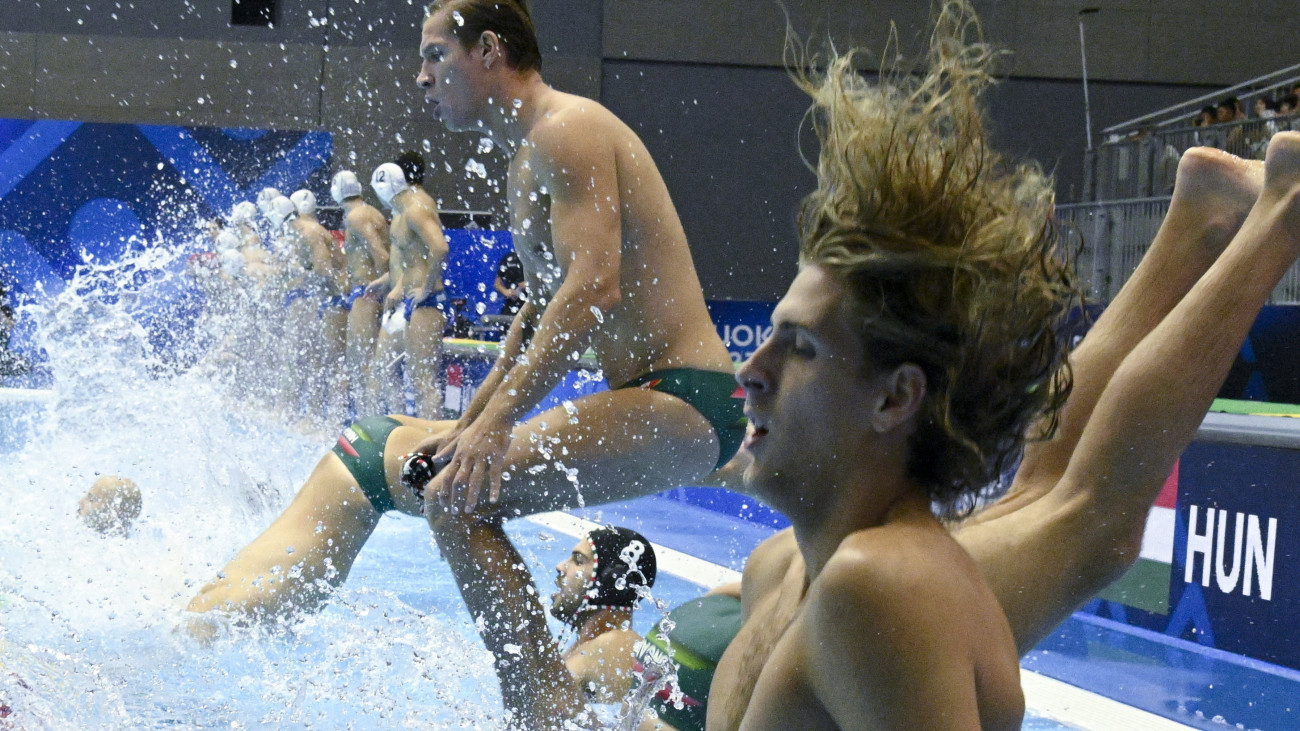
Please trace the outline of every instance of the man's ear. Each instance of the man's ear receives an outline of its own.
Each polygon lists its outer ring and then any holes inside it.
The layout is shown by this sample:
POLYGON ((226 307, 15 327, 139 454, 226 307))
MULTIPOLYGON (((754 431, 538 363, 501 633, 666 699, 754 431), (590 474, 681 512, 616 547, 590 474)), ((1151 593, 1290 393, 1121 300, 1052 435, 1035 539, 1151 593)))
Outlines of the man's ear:
POLYGON ((919 410, 927 391, 927 380, 924 372, 918 365, 909 362, 901 364, 892 370, 878 376, 882 392, 870 416, 872 428, 879 433, 886 433, 908 422, 919 410))
POLYGON ((490 69, 502 54, 503 50, 501 41, 499 37, 494 31, 486 30, 480 35, 479 48, 481 49, 484 66, 490 69))

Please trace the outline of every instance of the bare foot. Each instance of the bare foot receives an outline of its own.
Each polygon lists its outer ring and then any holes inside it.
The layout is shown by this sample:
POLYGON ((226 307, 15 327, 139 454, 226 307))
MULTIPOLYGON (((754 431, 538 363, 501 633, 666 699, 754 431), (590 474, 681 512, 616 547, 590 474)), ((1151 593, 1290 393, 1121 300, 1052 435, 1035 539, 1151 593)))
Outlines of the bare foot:
POLYGON ((1292 242, 1300 241, 1300 132, 1280 132, 1271 139, 1264 164, 1265 170, 1264 192, 1260 203, 1270 202, 1276 207, 1275 213, 1281 217, 1279 223, 1292 242))
POLYGON ((1205 255, 1215 259, 1239 229, 1259 195, 1264 183, 1264 166, 1261 161, 1245 160, 1218 149, 1200 147, 1187 150, 1180 161, 1167 223, 1202 232, 1195 238, 1205 255))

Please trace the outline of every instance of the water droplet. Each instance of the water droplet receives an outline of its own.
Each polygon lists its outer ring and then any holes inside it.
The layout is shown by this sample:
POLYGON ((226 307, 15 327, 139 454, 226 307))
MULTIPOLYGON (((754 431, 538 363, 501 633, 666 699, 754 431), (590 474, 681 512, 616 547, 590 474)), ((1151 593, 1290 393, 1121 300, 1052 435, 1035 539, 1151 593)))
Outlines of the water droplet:
POLYGON ((597 307, 593 305, 590 308, 591 311, 596 318, 598 323, 604 323, 604 316, 602 311, 597 307))
POLYGON ((233 59, 231 59, 230 63, 230 67, 233 68, 237 68, 238 64, 237 60, 233 59))
POLYGON ((463 27, 465 23, 465 21, 462 15, 459 11, 453 11, 452 16, 457 25, 463 27))

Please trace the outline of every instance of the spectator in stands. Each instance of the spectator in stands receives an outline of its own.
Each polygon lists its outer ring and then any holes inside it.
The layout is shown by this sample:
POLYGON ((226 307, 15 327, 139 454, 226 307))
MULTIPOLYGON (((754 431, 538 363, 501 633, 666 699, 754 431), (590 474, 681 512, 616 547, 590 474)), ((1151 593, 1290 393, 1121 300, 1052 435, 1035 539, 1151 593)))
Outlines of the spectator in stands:
POLYGON ((1194 135, 1195 145, 1211 147, 1222 149, 1225 144, 1225 136, 1222 129, 1213 127, 1218 123, 1218 107, 1211 104, 1202 108, 1197 118, 1192 125, 1198 128, 1194 135))
POLYGON ((1280 116, 1290 116, 1296 113, 1297 104, 1300 99, 1300 95, 1294 93, 1282 97, 1278 102, 1278 112, 1280 116))
POLYGON ((1278 102, 1269 96, 1261 96, 1256 98, 1254 105, 1254 112, 1257 119, 1271 119, 1277 116, 1278 112, 1278 102))
POLYGON ((1236 121, 1245 119, 1246 115, 1239 99, 1234 96, 1230 96, 1219 102, 1216 108, 1216 120, 1221 123, 1236 121))

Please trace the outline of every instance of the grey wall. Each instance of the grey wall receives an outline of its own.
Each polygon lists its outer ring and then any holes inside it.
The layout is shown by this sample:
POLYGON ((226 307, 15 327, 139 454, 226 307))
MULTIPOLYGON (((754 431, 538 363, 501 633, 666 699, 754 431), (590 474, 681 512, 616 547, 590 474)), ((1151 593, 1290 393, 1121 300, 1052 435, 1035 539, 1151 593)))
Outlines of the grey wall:
MULTIPOLYGON (((474 136, 448 134, 424 112, 415 77, 420 0, 281 0, 275 28, 230 27, 230 0, 5 0, 0 5, 0 117, 326 129, 334 134, 337 164, 366 173, 404 148, 422 149, 433 166, 427 186, 444 208, 499 209, 504 159, 476 152, 474 136), (486 181, 464 173, 470 157, 489 165, 486 181)), ((600 99, 642 134, 663 170, 692 242, 705 291, 711 297, 767 298, 782 292, 794 269, 794 208, 813 182, 796 149, 795 134, 804 103, 781 69, 787 16, 774 0, 532 0, 548 81, 563 89, 600 99)), ((988 39, 1016 51, 1005 70, 1013 77, 989 95, 995 137, 1010 151, 1032 155, 1057 172, 1062 199, 1081 186, 1083 135, 1077 9, 1085 3, 1103 8, 1087 20, 1094 129, 1300 61, 1300 46, 1295 45, 1295 0, 1075 0, 982 0, 977 3, 988 39)), ((912 0, 808 0, 787 3, 790 24, 800 37, 832 37, 839 48, 866 44, 878 55, 894 19, 902 50, 915 50, 923 39, 929 3, 912 0)))

